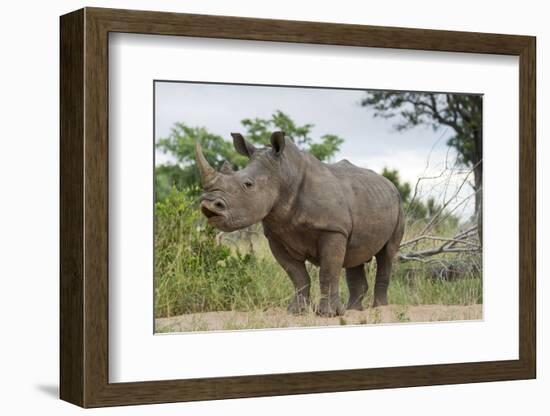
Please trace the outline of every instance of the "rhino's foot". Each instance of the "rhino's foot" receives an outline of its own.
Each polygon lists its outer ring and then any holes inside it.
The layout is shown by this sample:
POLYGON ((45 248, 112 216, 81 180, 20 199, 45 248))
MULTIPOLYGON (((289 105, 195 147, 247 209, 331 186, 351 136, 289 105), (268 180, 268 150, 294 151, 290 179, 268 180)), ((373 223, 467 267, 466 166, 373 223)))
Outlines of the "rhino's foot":
POLYGON ((364 309, 362 303, 362 299, 360 300, 356 300, 352 302, 349 302, 346 309, 349 310, 354 310, 363 311, 364 309))
POLYGON ((296 295, 289 304, 287 310, 290 313, 296 315, 300 315, 306 313, 309 309, 309 299, 305 297, 300 295, 296 295))
POLYGON ((381 294, 375 294, 373 305, 373 307, 382 306, 388 305, 387 294, 385 293, 381 294))
POLYGON ((316 311, 317 315, 326 317, 343 316, 346 309, 339 299, 337 300, 333 300, 329 301, 328 299, 321 299, 320 303, 316 311))

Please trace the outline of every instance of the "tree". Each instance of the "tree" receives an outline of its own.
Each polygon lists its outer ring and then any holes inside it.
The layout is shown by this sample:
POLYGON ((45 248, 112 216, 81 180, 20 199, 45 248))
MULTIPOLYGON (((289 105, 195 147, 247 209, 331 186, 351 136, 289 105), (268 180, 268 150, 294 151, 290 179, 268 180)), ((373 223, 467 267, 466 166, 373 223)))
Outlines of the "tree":
POLYGON ((402 202, 405 203, 409 202, 411 191, 411 185, 407 182, 401 182, 398 170, 396 169, 391 169, 384 167, 381 174, 392 182, 396 187, 400 194, 402 202))
MULTIPOLYGON (((212 166, 219 170, 226 160, 234 168, 241 168, 246 165, 247 159, 235 151, 232 143, 220 136, 210 133, 205 127, 191 127, 179 121, 173 127, 167 137, 160 139, 156 145, 158 150, 173 157, 174 162, 165 163, 156 167, 155 178, 155 198, 162 201, 174 186, 179 189, 187 188, 194 192, 199 192, 198 186, 200 179, 194 163, 194 145, 196 141, 200 141, 205 157, 212 166)), ((245 135, 250 142, 259 145, 269 144, 269 138, 272 132, 278 130, 284 131, 302 149, 309 152, 322 161, 328 161, 335 155, 344 140, 336 135, 327 134, 322 136, 318 141, 313 141, 312 132, 313 124, 298 125, 287 115, 281 111, 276 111, 269 119, 245 119, 241 121, 245 131, 245 135)))
POLYGON ((474 168, 475 184, 475 189, 480 190, 482 186, 482 106, 481 97, 476 95, 405 92, 389 92, 369 91, 361 103, 362 106, 374 108, 376 116, 391 118, 399 115, 402 119, 394 127, 399 131, 407 129, 423 124, 430 125, 435 131, 444 126, 452 128, 455 134, 448 140, 447 144, 456 149, 459 157, 459 163, 474 168))
POLYGON ((387 118, 399 116, 400 120, 396 123, 395 128, 399 131, 411 128, 422 124, 430 126, 435 131, 445 126, 451 128, 455 134, 446 143, 457 151, 459 163, 472 169, 474 174, 475 210, 478 220, 479 236, 481 240, 482 220, 481 212, 482 206, 482 100, 480 95, 441 93, 415 92, 397 92, 367 91, 366 96, 361 102, 361 106, 373 108, 376 116, 387 118))
POLYGON ((163 200, 170 192, 173 186, 179 189, 189 188, 194 193, 198 192, 197 186, 200 182, 200 177, 194 163, 194 146, 196 141, 200 141, 203 147, 203 152, 210 165, 219 170, 226 160, 237 168, 245 165, 247 159, 235 152, 231 143, 225 140, 220 136, 209 133, 204 127, 190 127, 179 121, 172 128, 168 137, 160 139, 156 146, 160 151, 173 157, 176 161, 155 166, 155 196, 158 201, 163 200))
POLYGON ((399 173, 396 169, 391 169, 384 167, 381 174, 392 182, 396 187, 400 195, 406 215, 415 220, 426 220, 427 218, 428 211, 425 205, 420 201, 416 199, 412 200, 411 197, 411 185, 407 182, 402 182, 400 178, 399 173))
POLYGON ((406 215, 413 221, 423 221, 427 222, 432 220, 436 215, 446 218, 440 225, 443 227, 448 226, 455 227, 458 222, 458 217, 446 212, 443 206, 437 203, 433 197, 428 198, 425 202, 423 202, 417 198, 411 196, 412 189, 410 183, 401 181, 398 170, 384 167, 381 174, 392 182, 396 187, 400 195, 406 215))
POLYGON ((262 119, 258 118, 242 120, 242 124, 246 129, 246 135, 248 140, 256 144, 263 144, 268 143, 272 132, 277 130, 284 131, 286 135, 291 137, 299 148, 310 153, 322 161, 330 161, 332 157, 336 154, 344 140, 336 135, 330 134, 326 134, 320 137, 320 141, 314 142, 311 131, 314 126, 313 124, 306 124, 302 126, 298 126, 290 117, 278 109, 269 119, 262 119))

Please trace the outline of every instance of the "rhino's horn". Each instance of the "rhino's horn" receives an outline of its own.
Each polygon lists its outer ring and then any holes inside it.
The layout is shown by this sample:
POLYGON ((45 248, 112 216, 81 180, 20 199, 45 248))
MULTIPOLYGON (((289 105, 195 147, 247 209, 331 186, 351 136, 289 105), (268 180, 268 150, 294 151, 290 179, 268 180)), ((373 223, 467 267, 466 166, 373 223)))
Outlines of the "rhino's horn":
POLYGON ((204 156, 202 150, 200 143, 197 141, 195 144, 195 151, 196 161, 200 176, 203 187, 207 186, 213 182, 218 174, 212 166, 208 162, 204 156))

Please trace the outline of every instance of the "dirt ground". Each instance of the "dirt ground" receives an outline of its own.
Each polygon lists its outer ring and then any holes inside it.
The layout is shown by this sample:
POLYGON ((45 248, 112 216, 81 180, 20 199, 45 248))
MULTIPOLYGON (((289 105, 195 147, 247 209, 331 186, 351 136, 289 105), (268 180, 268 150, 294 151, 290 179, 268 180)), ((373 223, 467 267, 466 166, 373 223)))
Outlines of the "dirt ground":
POLYGON ((156 331, 161 333, 199 331, 252 329, 300 327, 311 326, 331 326, 369 324, 419 322, 467 320, 477 320, 482 319, 482 305, 421 305, 417 306, 389 305, 384 307, 370 308, 360 311, 351 310, 346 312, 345 316, 332 318, 320 317, 312 313, 299 316, 290 315, 284 308, 275 308, 263 311, 244 312, 234 311, 211 312, 188 314, 167 318, 156 318, 156 331))

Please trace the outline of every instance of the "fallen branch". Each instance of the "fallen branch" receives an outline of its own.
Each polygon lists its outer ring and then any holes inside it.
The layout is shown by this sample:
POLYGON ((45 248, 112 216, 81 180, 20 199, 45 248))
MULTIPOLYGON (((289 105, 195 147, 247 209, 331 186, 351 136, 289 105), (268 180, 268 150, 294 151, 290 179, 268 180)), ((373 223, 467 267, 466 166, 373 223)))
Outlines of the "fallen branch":
POLYGON ((449 243, 460 243, 473 246, 479 249, 479 244, 475 244, 468 240, 460 238, 448 238, 436 236, 426 235, 422 235, 407 241, 401 244, 401 248, 424 240, 443 241, 449 243))
POLYGON ((422 250, 417 252, 413 252, 401 254, 397 255, 400 260, 411 260, 422 259, 426 257, 438 254, 445 253, 458 253, 479 252, 480 248, 479 247, 471 248, 451 248, 441 245, 441 246, 431 249, 422 250))
POLYGON ((478 227, 479 226, 475 225, 459 233, 454 236, 455 239, 460 239, 466 236, 475 232, 476 234, 477 232, 478 227))
POLYGON ((401 244, 400 248, 412 245, 424 240, 441 241, 444 243, 436 247, 418 251, 414 251, 406 253, 402 253, 398 254, 398 259, 404 261, 417 260, 421 260, 434 255, 445 253, 472 253, 481 251, 481 246, 468 238, 477 231, 477 226, 473 226, 466 230, 460 232, 451 238, 428 235, 421 235, 405 242, 401 244), (457 244, 465 245, 462 247, 456 247, 457 244))

